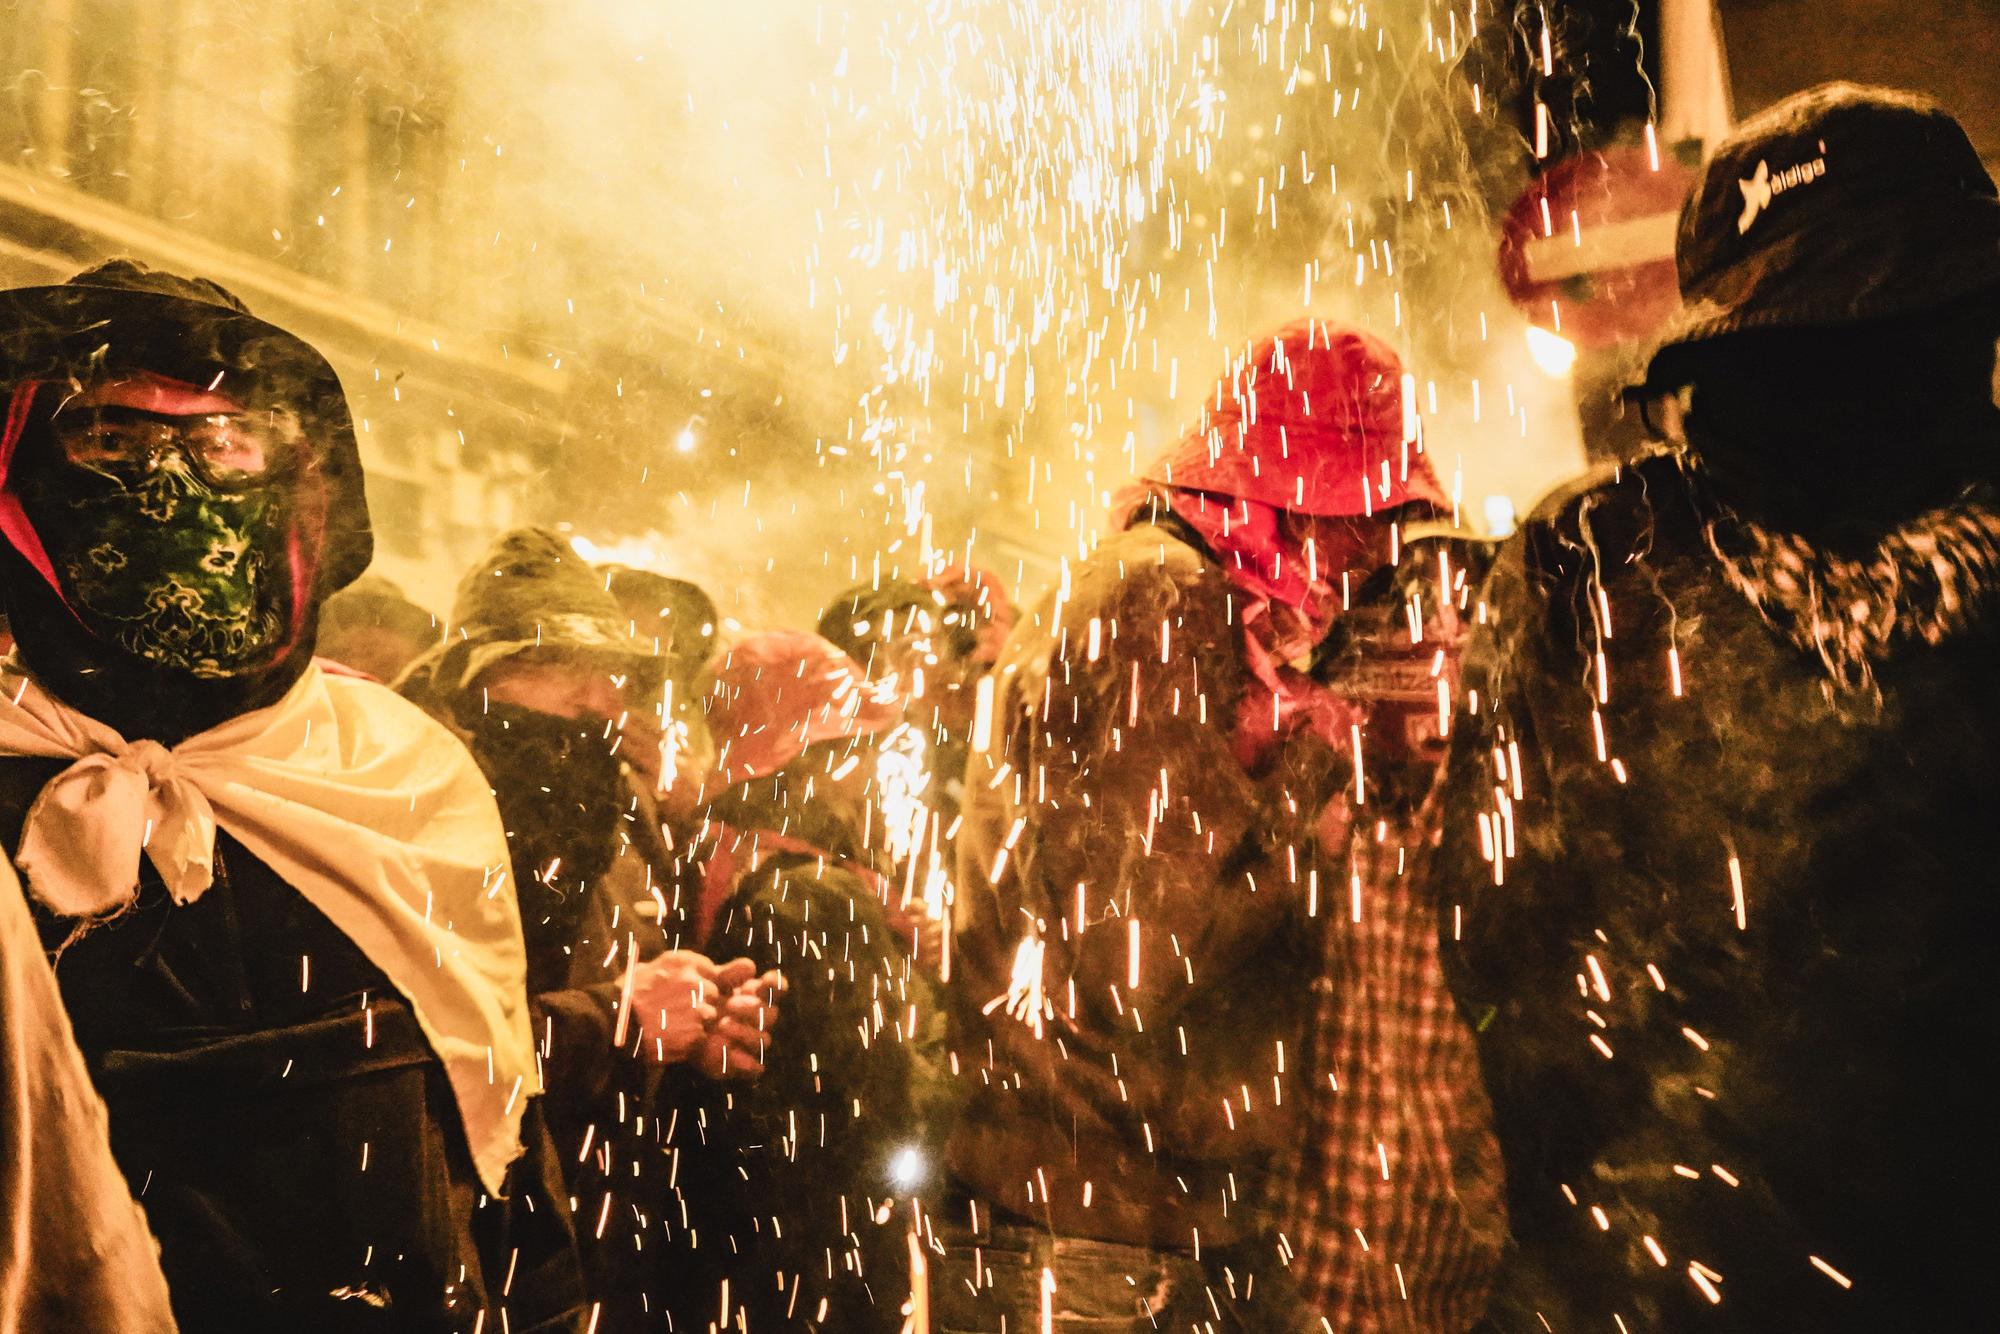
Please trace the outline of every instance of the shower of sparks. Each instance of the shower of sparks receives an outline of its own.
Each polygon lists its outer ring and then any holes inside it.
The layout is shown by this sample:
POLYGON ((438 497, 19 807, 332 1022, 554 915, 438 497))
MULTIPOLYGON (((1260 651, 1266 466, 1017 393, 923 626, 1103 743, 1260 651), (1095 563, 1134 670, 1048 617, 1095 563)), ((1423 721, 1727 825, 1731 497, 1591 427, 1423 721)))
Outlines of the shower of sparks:
POLYGON ((871 789, 881 818, 882 848, 901 869, 901 907, 919 904, 926 921, 944 922, 955 898, 945 846, 930 797, 937 778, 932 767, 932 747, 924 730, 908 723, 899 724, 879 742, 871 789))
MULTIPOLYGON (((1423 354, 1404 387, 1410 438, 1420 399, 1467 429, 1480 376, 1509 385, 1507 420, 1476 428, 1496 440, 1529 436, 1532 364, 1518 345, 1491 345, 1488 326, 1517 322, 1491 286, 1487 233, 1455 121, 1462 104, 1453 69, 1479 28, 1479 11, 1421 0, 1383 6, 1282 3, 1215 8, 1189 0, 1033 3, 1016 0, 948 0, 919 10, 879 0, 815 20, 825 62, 808 86, 827 123, 802 282, 838 382, 856 386, 845 431, 821 439, 822 462, 866 460, 885 532, 879 550, 912 569, 935 554, 939 522, 989 526, 1008 543, 1082 552, 1114 490, 1194 407, 1223 346, 1301 312, 1363 319, 1423 354), (1477 321, 1462 319, 1468 272, 1485 281, 1477 321), (998 476, 957 444, 969 441, 1007 465, 998 476)), ((1466 453, 1474 438, 1461 431, 1446 457, 1466 453)))
POLYGON ((999 1008, 1011 1018, 1028 1025, 1039 1039, 1044 1035, 1045 1017, 1053 1014, 1045 993, 1045 942, 1032 935, 1023 939, 1017 948, 1012 965, 1008 989, 1005 994, 988 1001, 982 1011, 988 1014, 999 1008))
MULTIPOLYGON (((586 558, 705 577, 726 600, 755 550, 775 602, 851 581, 933 572, 947 555, 998 550, 1015 583, 1050 575, 1066 590, 1118 486, 1184 426, 1247 337, 1303 313, 1367 324, 1406 352, 1402 434, 1458 473, 1536 449, 1570 462, 1552 412, 1568 402, 1534 373, 1536 340, 1499 296, 1459 112, 1482 104, 1456 70, 1484 15, 1475 1, 1199 3, 1195 0, 861 0, 815 11, 760 90, 742 89, 742 61, 707 58, 772 36, 767 17, 718 11, 677 29, 635 4, 597 21, 631 51, 582 53, 573 101, 617 93, 620 125, 675 124, 727 163, 667 227, 632 202, 597 211, 523 167, 519 246, 579 234, 613 279, 546 301, 534 356, 552 371, 596 304, 646 357, 663 328, 718 366, 782 359, 771 441, 732 440, 714 417, 680 411, 647 442, 620 443, 591 487, 645 510, 650 531, 575 541, 586 558), (749 262, 707 287, 694 275, 729 246, 747 198, 771 215, 742 234, 749 262), (760 139, 754 102, 764 93, 794 116, 760 139), (646 55, 680 57, 679 82, 658 79, 646 55), (664 81, 688 118, 653 116, 664 81)), ((950 838, 933 812, 933 745, 908 724, 881 739, 872 768, 871 813, 908 904, 937 922, 954 906, 950 838)), ((1043 1037, 1059 994, 1076 1017, 1075 982, 1052 969, 1043 930, 1089 930, 1086 889, 1077 885, 1073 929, 1060 904, 1017 945, 1006 992, 985 1004, 1043 1037)), ((1159 927, 1143 958, 1141 919, 1126 913, 1125 989, 1177 974, 1200 986, 1188 947, 1159 927)), ((1522 762, 1496 753, 1495 807, 1479 824, 1497 885, 1514 850, 1522 762)), ((568 107, 536 106, 520 135, 546 134, 544 160, 596 161, 568 107)), ((921 1016, 890 978, 873 978, 879 1000, 863 1041, 910 1041, 921 1016)), ((670 682, 654 705, 663 790, 694 744, 670 682)), ((905 1332, 929 1334, 928 1257, 912 1225, 905 1332)), ((992 677, 977 683, 969 741, 983 755, 1004 729, 992 677)), ((1122 720, 1186 708, 1207 723, 1208 698, 1140 697, 1136 667, 1122 720)), ((1091 618, 1068 643, 1088 663, 1121 651, 1118 625, 1091 618)), ((678 1153, 698 1150, 707 1127, 639 1125, 619 1122, 678 1153)), ((1161 624, 1124 630, 1165 662, 1192 649, 1161 624)), ((628 1041, 637 953, 627 937, 614 1037, 628 1041)), ((484 131, 474 168, 508 181, 507 134, 484 131)), ((1153 816, 1202 821, 1162 770, 1153 816)), ((607 1193, 585 1225, 601 1233, 619 1211, 671 1207, 607 1193)), ((517 94, 519 54, 498 63, 484 96, 503 106, 517 94)), ((1353 805, 1368 802, 1361 726, 1350 737, 1353 805)), ((792 1126, 782 1142, 793 1157, 825 1144, 825 1127, 792 1126)), ((1001 771, 992 781, 1041 796, 1049 775, 1001 771)), ((1056 1274, 1041 1271, 1041 1328, 1052 1329, 1056 1274)), ((724 1278, 715 1312, 722 1329, 743 1316, 724 1278)), ((991 866, 997 884, 1025 827, 1017 819, 991 866)), ((1452 727, 1451 684, 1438 676, 1438 727, 1452 727)), ((1363 880, 1350 878, 1350 924, 1363 922, 1363 880)), ((1422 639, 1427 599, 1409 606, 1410 639, 1422 639)), ((1307 869, 1308 915, 1318 916, 1319 870, 1307 869)), ((608 1129, 583 1147, 611 1161, 608 1129)), ((1744 915, 1740 870, 1731 858, 1738 926, 1744 915)), ((1538 107, 1536 144, 1547 147, 1549 116, 1538 107)), ((772 1279, 740 1274, 736 1294, 772 1279)))

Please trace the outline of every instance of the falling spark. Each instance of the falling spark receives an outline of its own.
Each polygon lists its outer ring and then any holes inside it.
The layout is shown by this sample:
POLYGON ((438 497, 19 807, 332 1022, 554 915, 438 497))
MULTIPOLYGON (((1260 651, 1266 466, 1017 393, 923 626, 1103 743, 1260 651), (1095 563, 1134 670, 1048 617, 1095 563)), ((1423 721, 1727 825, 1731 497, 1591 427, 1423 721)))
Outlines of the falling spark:
POLYGON ((1351 749, 1353 765, 1354 800, 1357 807, 1366 803, 1366 793, 1361 725, 1357 724, 1350 724, 1351 749))
POLYGON ((980 678, 975 691, 975 710, 970 742, 973 751, 980 754, 990 753, 992 743, 992 729, 995 689, 995 677, 988 675, 980 678))
POLYGON ((907 1319, 903 1327, 903 1334, 930 1334, 931 1326, 929 1313, 928 1262, 915 1227, 906 1236, 911 1287, 907 1319))

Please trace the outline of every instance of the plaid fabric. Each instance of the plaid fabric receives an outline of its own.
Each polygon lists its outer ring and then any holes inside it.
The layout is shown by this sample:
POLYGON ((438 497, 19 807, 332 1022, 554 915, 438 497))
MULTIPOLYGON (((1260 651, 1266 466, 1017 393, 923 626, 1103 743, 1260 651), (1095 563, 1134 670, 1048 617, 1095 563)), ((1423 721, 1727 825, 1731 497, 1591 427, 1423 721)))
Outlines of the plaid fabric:
POLYGON ((1427 1334, 1466 1330, 1482 1315, 1505 1234, 1499 1160, 1471 1033, 1458 1016, 1440 969, 1435 902, 1424 889, 1423 860, 1434 841, 1435 803, 1407 822, 1369 822, 1352 828, 1351 883, 1335 900, 1319 903, 1324 966, 1315 984, 1316 1012, 1308 1049, 1306 1127, 1290 1170, 1280 1173, 1276 1216, 1305 1307, 1320 1317, 1314 1328, 1338 1334, 1427 1334))

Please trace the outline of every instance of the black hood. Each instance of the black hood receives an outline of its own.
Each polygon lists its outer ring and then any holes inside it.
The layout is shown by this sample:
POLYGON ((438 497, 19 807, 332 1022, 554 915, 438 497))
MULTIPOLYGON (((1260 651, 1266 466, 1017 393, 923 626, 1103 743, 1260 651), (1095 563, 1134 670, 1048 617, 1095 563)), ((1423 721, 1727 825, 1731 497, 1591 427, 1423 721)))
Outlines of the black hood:
POLYGON ((319 561, 318 595, 322 598, 356 580, 373 560, 373 537, 351 412, 337 373, 318 350, 301 338, 252 315, 241 300, 215 282, 150 269, 138 262, 119 258, 89 269, 61 284, 0 290, 0 384, 10 397, 19 386, 32 381, 56 386, 142 370, 227 391, 231 387, 285 400, 305 422, 326 501, 325 543, 319 561))
POLYGON ((0 436, 0 517, 7 534, 0 546, 0 587, 27 665, 58 695, 127 733, 172 740, 280 698, 310 662, 318 603, 359 576, 373 557, 373 540, 352 418, 337 374, 321 354, 302 339, 251 315, 239 299, 213 282, 152 270, 135 261, 114 259, 60 284, 0 291, 0 401, 5 407, 4 436, 0 436), (308 452, 294 492, 298 631, 276 660, 248 675, 221 681, 196 679, 136 658, 96 638, 73 614, 40 552, 45 540, 21 504, 22 470, 36 466, 33 453, 57 406, 81 387, 142 372, 212 389, 251 401, 285 405, 301 419, 308 452))

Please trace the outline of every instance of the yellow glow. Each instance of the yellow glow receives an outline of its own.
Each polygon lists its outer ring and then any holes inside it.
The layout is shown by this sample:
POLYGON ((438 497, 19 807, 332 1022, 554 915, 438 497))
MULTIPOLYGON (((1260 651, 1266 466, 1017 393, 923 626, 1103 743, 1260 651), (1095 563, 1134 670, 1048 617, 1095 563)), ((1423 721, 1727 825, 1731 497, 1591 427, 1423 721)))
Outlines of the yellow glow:
POLYGON ((1561 335, 1530 325, 1526 330, 1527 345, 1532 359, 1538 368, 1551 377, 1562 378, 1571 372, 1577 356, 1576 346, 1561 335))

